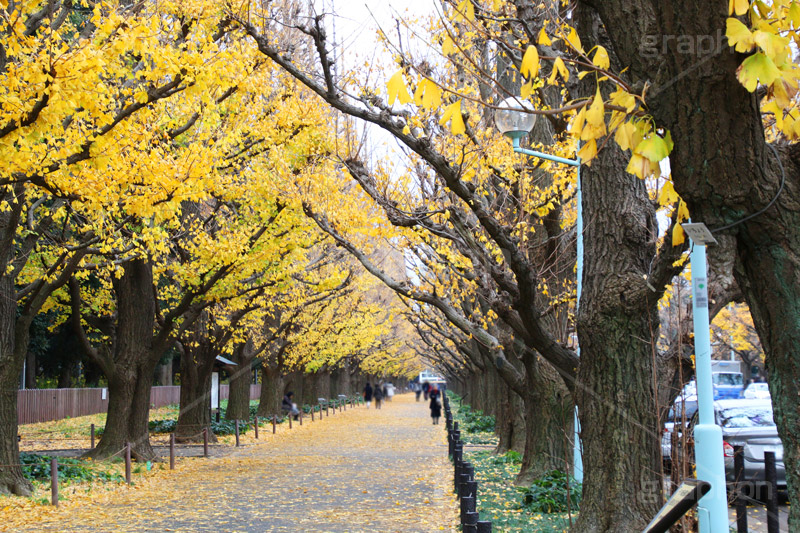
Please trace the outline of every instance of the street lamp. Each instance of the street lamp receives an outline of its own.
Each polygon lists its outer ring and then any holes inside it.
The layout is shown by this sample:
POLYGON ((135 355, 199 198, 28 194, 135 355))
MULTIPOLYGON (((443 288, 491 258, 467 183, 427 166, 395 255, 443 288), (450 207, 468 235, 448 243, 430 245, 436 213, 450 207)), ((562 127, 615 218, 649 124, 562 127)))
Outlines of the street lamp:
POLYGON ((681 226, 692 241, 691 255, 692 299, 695 346, 695 367, 699 423, 694 427, 695 455, 697 478, 709 482, 712 490, 698 501, 698 513, 700 533, 708 533, 728 530, 727 501, 722 432, 720 427, 715 423, 713 402, 714 398, 712 375, 710 333, 708 303, 706 245, 718 244, 708 229, 703 223, 685 223, 681 226))
MULTIPOLYGON (((520 139, 529 133, 535 124, 536 118, 533 106, 526 100, 512 96, 499 103, 494 115, 496 127, 501 133, 512 139, 513 148, 514 152, 567 165, 576 167, 577 177, 577 302, 581 301, 583 261, 583 234, 582 199, 580 175, 580 158, 572 160, 520 147, 520 139)), ((575 479, 579 482, 583 482, 582 451, 580 441, 580 429, 577 404, 574 413, 574 431, 573 472, 575 479)), ((580 348, 578 344, 576 351, 580 356, 580 348)), ((576 311, 579 306, 576 302, 576 311)))

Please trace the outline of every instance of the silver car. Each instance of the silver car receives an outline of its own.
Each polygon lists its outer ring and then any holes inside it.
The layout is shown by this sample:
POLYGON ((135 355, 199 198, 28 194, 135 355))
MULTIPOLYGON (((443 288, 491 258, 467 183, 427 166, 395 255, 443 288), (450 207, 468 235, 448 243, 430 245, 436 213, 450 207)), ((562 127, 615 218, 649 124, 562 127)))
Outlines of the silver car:
POLYGON ((764 453, 770 451, 775 453, 778 489, 786 488, 785 467, 783 461, 783 446, 773 419, 772 404, 770 400, 756 399, 733 399, 729 400, 719 400, 714 403, 715 421, 722 428, 723 438, 723 449, 727 482, 734 482, 734 446, 744 446, 744 479, 739 481, 758 483, 765 481, 765 470, 764 453))

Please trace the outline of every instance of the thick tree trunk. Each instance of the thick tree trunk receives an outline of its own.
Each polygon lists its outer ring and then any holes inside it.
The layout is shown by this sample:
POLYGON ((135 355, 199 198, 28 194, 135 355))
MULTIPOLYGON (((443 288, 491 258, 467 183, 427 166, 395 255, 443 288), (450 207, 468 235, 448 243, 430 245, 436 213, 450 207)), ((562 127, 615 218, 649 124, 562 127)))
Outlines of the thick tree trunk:
POLYGON ((269 365, 265 362, 262 366, 261 374, 262 380, 262 384, 258 411, 258 416, 263 417, 269 417, 281 413, 281 402, 285 385, 283 375, 277 367, 269 365))
POLYGON ((522 467, 514 483, 521 486, 527 486, 534 480, 550 470, 568 471, 567 460, 571 461, 572 455, 570 450, 573 402, 563 381, 551 366, 543 361, 538 362, 530 358, 526 367, 527 394, 522 399, 524 411, 524 432, 525 440, 522 467))
MULTIPOLYGON (((775 155, 765 142, 764 128, 757 95, 747 92, 735 78, 744 56, 733 51, 724 40, 729 6, 722 3, 682 2, 679 7, 655 0, 607 0, 588 3, 598 10, 616 51, 634 83, 645 83, 649 86, 647 102, 658 126, 669 129, 676 144, 670 157, 674 187, 687 203, 694 221, 702 221, 711 229, 736 236, 739 261, 735 277, 745 296, 766 355, 777 426, 784 445, 784 455, 791 502, 800 501, 800 359, 800 309, 800 170, 797 145, 778 150, 785 168, 785 181, 775 155), (690 50, 677 50, 682 36, 699 45, 690 50), (649 54, 642 54, 643 42, 655 43, 649 54), (712 46, 700 48, 700 39, 711 40, 712 46)), ((789 530, 800 530, 800 506, 790 506, 789 530)))
POLYGON ((25 387, 28 389, 33 389, 37 388, 36 380, 37 368, 38 363, 37 362, 36 354, 32 351, 28 351, 26 358, 25 369, 25 387))
MULTIPOLYGON (((175 432, 177 440, 181 442, 199 442, 203 440, 202 432, 204 428, 210 428, 211 420, 210 404, 211 398, 211 377, 213 370, 215 358, 215 354, 208 344, 208 338, 205 332, 207 324, 205 317, 201 317, 194 326, 192 341, 184 343, 184 351, 180 360, 181 381, 180 394, 180 408, 175 432)), ((214 443, 216 439, 213 433, 209 430, 209 437, 214 443)))
POLYGON ((148 428, 151 384, 153 365, 148 367, 136 366, 118 370, 113 377, 109 379, 109 395, 108 416, 102 437, 95 449, 88 452, 87 456, 94 458, 107 458, 119 454, 127 442, 131 444, 132 455, 139 461, 151 460, 155 458, 155 454, 150 444, 148 428))
POLYGON ((157 365, 155 375, 155 381, 157 385, 162 386, 168 386, 172 385, 172 373, 173 362, 171 358, 167 363, 157 365))
POLYGON ((150 460, 156 457, 149 441, 148 421, 153 372, 161 354, 155 354, 152 346, 155 317, 155 299, 153 289, 152 264, 144 258, 125 263, 122 278, 113 280, 117 303, 117 324, 114 349, 114 364, 107 377, 109 381, 109 404, 107 420, 102 439, 95 449, 86 454, 94 458, 105 458, 116 454, 129 442, 136 460, 150 460))
POLYGON ((231 374, 229 391, 228 408, 226 412, 226 418, 229 420, 249 420, 250 385, 252 372, 251 367, 254 356, 251 342, 246 342, 236 347, 232 356, 237 365, 231 374))
POLYGON ((13 280, 3 274, 0 278, 0 494, 10 493, 25 496, 32 495, 32 485, 25 478, 19 464, 17 400, 20 376, 25 355, 18 356, 22 345, 27 352, 27 333, 30 322, 23 322, 16 319, 17 311, 15 292, 13 280))
POLYGON ((655 253, 656 229, 654 212, 643 181, 625 172, 625 157, 616 147, 607 146, 589 167, 582 167, 585 258, 582 294, 578 324, 581 353, 579 372, 574 391, 578 404, 582 429, 584 477, 583 498, 576 530, 591 532, 637 532, 643 529, 661 504, 659 435, 655 398, 654 355, 658 318, 655 300, 651 298, 645 281, 655 253))
MULTIPOLYGON (((740 247, 740 256, 747 257, 737 265, 737 276, 751 310, 756 328, 767 355, 765 360, 776 422, 784 449, 784 458, 790 502, 789 531, 800 531, 800 433, 800 335, 800 236, 774 234, 772 238, 756 235, 749 230, 739 241, 748 240, 747 244, 740 247), (761 245, 753 239, 763 239, 761 245)), ((793 214, 784 211, 783 216, 787 219, 785 228, 800 228, 800 202, 793 214)), ((800 164, 793 170, 800 176, 800 164)), ((780 224, 775 224, 772 230, 779 231, 780 224)))

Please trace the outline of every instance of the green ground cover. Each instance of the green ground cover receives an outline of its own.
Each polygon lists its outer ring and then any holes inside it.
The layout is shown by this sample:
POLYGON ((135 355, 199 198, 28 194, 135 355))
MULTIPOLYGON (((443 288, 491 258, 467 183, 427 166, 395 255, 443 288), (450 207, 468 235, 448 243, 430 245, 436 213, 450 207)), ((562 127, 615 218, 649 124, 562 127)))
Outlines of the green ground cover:
MULTIPOLYGON (((503 532, 550 533, 567 531, 570 526, 570 514, 566 512, 543 512, 549 509, 559 509, 559 502, 564 503, 566 499, 563 476, 552 472, 530 487, 515 487, 514 481, 521 465, 521 455, 513 450, 503 455, 498 455, 490 448, 477 449, 469 445, 485 446, 497 444, 497 438, 493 433, 494 419, 472 409, 453 393, 449 393, 454 420, 458 421, 465 446, 464 459, 473 464, 478 485, 478 509, 481 520, 492 521, 493 531, 503 532)), ((571 499, 575 503, 575 493, 570 493, 571 499)), ((573 511, 572 520, 577 516, 573 511)))

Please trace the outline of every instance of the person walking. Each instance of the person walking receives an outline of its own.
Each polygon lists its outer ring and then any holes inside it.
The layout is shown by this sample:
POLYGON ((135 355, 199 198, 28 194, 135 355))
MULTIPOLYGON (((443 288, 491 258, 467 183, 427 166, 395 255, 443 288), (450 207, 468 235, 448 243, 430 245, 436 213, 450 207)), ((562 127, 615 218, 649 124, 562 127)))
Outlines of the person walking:
POLYGON ((434 425, 438 425, 441 415, 441 411, 440 394, 436 386, 434 384, 428 392, 430 400, 429 406, 431 413, 432 420, 434 425))
POLYGON ((381 409, 381 403, 383 399, 384 395, 383 394, 383 387, 380 385, 376 385, 373 394, 375 401, 375 405, 376 409, 381 409))
POLYGON ((424 396, 424 400, 428 402, 430 387, 431 387, 430 383, 426 381, 422 385, 422 389, 424 396))
POLYGON ((414 392, 416 397, 416 401, 419 402, 420 400, 421 395, 422 391, 421 386, 419 383, 412 383, 412 389, 414 392))
POLYGON ((363 396, 368 408, 370 407, 373 396, 373 390, 370 384, 371 383, 366 383, 366 385, 364 389, 363 396))

